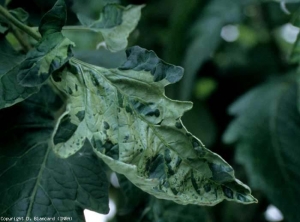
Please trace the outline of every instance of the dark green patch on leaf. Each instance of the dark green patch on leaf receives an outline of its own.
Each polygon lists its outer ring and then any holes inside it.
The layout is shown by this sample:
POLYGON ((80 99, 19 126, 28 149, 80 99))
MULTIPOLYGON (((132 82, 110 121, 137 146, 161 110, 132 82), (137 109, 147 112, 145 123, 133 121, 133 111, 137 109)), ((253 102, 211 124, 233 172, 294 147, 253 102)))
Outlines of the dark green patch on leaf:
POLYGON ((183 74, 183 68, 169 64, 158 58, 156 54, 151 50, 150 51, 137 46, 135 46, 126 50, 127 60, 119 69, 122 70, 129 70, 131 69, 137 71, 146 71, 150 72, 153 76, 155 82, 165 79, 172 83, 178 82, 182 78, 183 74))
POLYGON ((224 186, 222 186, 223 191, 226 197, 231 198, 229 199, 233 199, 233 191, 230 189, 224 186))
POLYGON ((105 121, 103 122, 104 126, 105 131, 106 130, 110 128, 109 124, 105 121))
POLYGON ((77 125, 73 124, 71 121, 70 115, 65 115, 61 120, 54 136, 53 141, 55 145, 59 143, 63 143, 70 139, 75 131, 76 131, 77 127, 77 125))
POLYGON ((164 165, 164 159, 163 155, 157 155, 150 159, 149 159, 147 163, 146 164, 146 172, 148 172, 148 175, 150 179, 153 178, 157 178, 161 179, 165 178, 164 165))
POLYGON ((85 115, 85 111, 83 110, 81 111, 79 111, 76 115, 76 116, 80 122, 81 121, 84 119, 85 115))
POLYGON ((99 139, 95 139, 93 136, 92 141, 92 146, 100 152, 116 160, 120 159, 119 158, 119 148, 118 144, 114 144, 110 141, 105 141, 103 144, 102 141, 99 139))
POLYGON ((233 171, 233 169, 229 166, 220 165, 211 163, 209 163, 209 167, 211 170, 213 176, 213 180, 214 180, 219 183, 224 183, 230 181, 231 181, 231 177, 230 173, 234 172, 233 171))
POLYGON ((105 154, 110 157, 116 160, 120 159, 119 158, 119 146, 118 144, 114 144, 110 141, 106 141, 103 145, 103 147, 105 150, 105 154))
POLYGON ((210 184, 206 184, 202 187, 204 187, 205 192, 210 192, 211 190, 211 185, 210 184))
POLYGON ((196 192, 200 195, 201 195, 199 187, 195 178, 194 175, 193 171, 191 171, 191 181, 194 188, 196 192))
POLYGON ((158 117, 160 116, 160 112, 159 109, 155 108, 155 105, 156 104, 151 103, 145 104, 139 101, 139 100, 133 99, 135 100, 131 100, 131 103, 134 109, 141 114, 145 116, 153 116, 158 117), (154 105, 154 108, 151 107, 153 107, 154 105))

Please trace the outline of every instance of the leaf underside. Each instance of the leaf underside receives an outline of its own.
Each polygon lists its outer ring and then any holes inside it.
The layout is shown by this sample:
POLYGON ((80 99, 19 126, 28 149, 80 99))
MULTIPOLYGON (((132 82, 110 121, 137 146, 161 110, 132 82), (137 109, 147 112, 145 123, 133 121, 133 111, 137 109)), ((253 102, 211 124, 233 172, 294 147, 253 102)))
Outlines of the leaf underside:
POLYGON ((183 74, 183 68, 166 63, 157 57, 155 53, 138 47, 133 47, 127 50, 127 61, 117 69, 107 69, 83 63, 75 59, 71 59, 63 71, 52 76, 52 82, 60 90, 66 94, 68 100, 64 114, 60 117, 53 134, 52 141, 55 153, 64 158, 69 157, 81 149, 86 139, 90 141, 96 154, 113 170, 126 176, 130 181, 143 190, 159 198, 172 200, 178 203, 183 204, 214 205, 225 199, 247 204, 257 201, 251 196, 249 188, 234 177, 234 171, 222 158, 205 148, 201 142, 186 130, 180 119, 182 115, 192 107, 192 103, 171 100, 164 95, 164 86, 179 81, 183 74))

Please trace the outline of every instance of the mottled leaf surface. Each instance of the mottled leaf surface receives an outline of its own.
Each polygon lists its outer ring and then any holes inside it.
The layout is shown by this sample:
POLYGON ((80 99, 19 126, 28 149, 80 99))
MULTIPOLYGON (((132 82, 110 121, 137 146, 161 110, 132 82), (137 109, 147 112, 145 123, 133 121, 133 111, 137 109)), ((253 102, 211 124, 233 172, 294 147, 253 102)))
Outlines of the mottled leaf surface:
POLYGON ((236 119, 231 123, 224 136, 225 143, 236 143, 237 150, 236 157, 237 161, 245 166, 249 178, 253 187, 262 191, 266 194, 270 201, 282 211, 284 216, 287 221, 300 221, 298 206, 300 195, 299 187, 300 179, 299 167, 300 149, 300 117, 297 105, 299 98, 299 90, 296 79, 300 75, 292 75, 264 85, 253 90, 234 103, 230 109, 230 113, 236 115, 236 119))
POLYGON ((90 18, 83 14, 78 13, 77 16, 82 25, 89 27, 93 31, 101 33, 108 49, 112 51, 119 51, 127 47, 127 39, 129 35, 134 29, 138 23, 143 5, 139 6, 130 5, 126 7, 121 6, 116 4, 108 4, 103 7, 103 9, 98 19, 94 20, 90 18))
POLYGON ((96 153, 111 169, 126 176, 130 181, 143 190, 159 198, 172 200, 178 203, 185 204, 213 205, 225 199, 232 200, 242 203, 252 203, 256 201, 250 194, 250 189, 234 177, 234 171, 222 158, 205 148, 203 144, 186 130, 180 119, 182 115, 192 107, 192 103, 171 100, 164 95, 164 87, 179 80, 183 73, 183 68, 171 65, 160 60, 152 51, 148 51, 139 47, 133 47, 127 51, 128 60, 118 69, 107 69, 83 63, 75 59, 69 60, 69 66, 62 71, 53 76, 53 82, 59 90, 63 91, 68 98, 66 110, 59 120, 52 140, 55 153, 64 158, 69 157, 81 149, 86 138, 91 142, 96 153))
POLYGON ((72 55, 71 49, 74 45, 70 40, 66 38, 61 34, 61 30, 66 20, 66 6, 64 0, 58 0, 51 10, 44 15, 39 26, 39 30, 42 36, 42 39, 38 45, 31 51, 27 55, 25 59, 20 66, 20 70, 17 78, 20 85, 27 87, 35 87, 40 85, 45 82, 52 73, 57 70, 67 62, 72 55))
POLYGON ((38 91, 40 87, 48 78, 52 73, 64 65, 72 55, 71 49, 74 44, 60 33, 61 29, 65 22, 66 13, 65 12, 65 4, 63 0, 59 0, 49 12, 43 17, 39 28, 42 38, 35 48, 28 52, 25 58, 17 53, 13 51, 12 47, 6 41, 3 34, 0 38, 0 42, 1 46, 0 51, 1 62, 0 75, 0 108, 8 107, 22 101, 38 91))
POLYGON ((84 222, 83 209, 88 209, 102 213, 108 213, 108 183, 105 172, 103 170, 103 163, 94 154, 89 143, 85 143, 83 149, 75 155, 67 159, 62 159, 55 155, 48 143, 50 137, 54 126, 54 117, 61 107, 62 102, 58 97, 54 95, 50 87, 42 87, 39 93, 31 97, 25 101, 14 106, 0 111, 0 118, 2 126, 0 136, 0 215, 4 217, 29 217, 33 220, 34 217, 72 217, 72 221, 84 222))

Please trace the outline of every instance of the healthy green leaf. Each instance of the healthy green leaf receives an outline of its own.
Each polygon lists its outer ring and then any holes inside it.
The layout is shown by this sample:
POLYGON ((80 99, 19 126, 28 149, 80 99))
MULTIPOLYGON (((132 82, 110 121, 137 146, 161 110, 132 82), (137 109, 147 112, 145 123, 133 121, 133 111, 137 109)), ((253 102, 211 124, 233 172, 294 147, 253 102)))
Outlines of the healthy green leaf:
POLYGON ((183 62, 183 66, 185 67, 186 76, 182 82, 182 87, 181 98, 186 99, 190 97, 193 87, 189 87, 193 84, 197 72, 202 65, 211 55, 215 51, 219 45, 221 41, 220 33, 223 26, 229 23, 235 23, 241 21, 241 10, 240 8, 242 3, 238 0, 223 0, 225 1, 214 0, 209 3, 201 14, 201 15, 193 26, 192 28, 191 37, 192 39, 186 51, 185 58, 183 62))
POLYGON ((77 16, 82 25, 89 27, 93 31, 101 33, 108 49, 114 52, 119 51, 126 48, 127 44, 127 39, 129 35, 135 28, 139 20, 141 14, 141 10, 144 6, 143 5, 139 6, 130 5, 126 7, 123 7, 116 4, 107 4, 103 9, 100 15, 98 20, 94 20, 88 17, 83 14, 78 13, 77 16))
POLYGON ((242 203, 252 203, 257 201, 250 195, 250 189, 234 177, 234 171, 222 158, 205 148, 202 143, 185 129, 180 119, 183 113, 192 108, 192 103, 171 100, 164 95, 164 86, 179 81, 183 74, 183 68, 171 65, 159 59, 153 51, 148 51, 139 47, 134 47, 127 50, 127 61, 118 69, 107 69, 94 66, 72 59, 62 72, 55 74, 52 79, 57 88, 66 94, 68 98, 66 110, 59 120, 52 138, 55 153, 64 158, 68 157, 80 150, 85 140, 91 141, 95 152, 111 169, 126 176, 130 181, 143 190, 159 198, 172 200, 178 203, 183 204, 214 205, 225 199, 232 200, 242 203))
POLYGON ((0 108, 7 107, 19 102, 22 101, 38 91, 40 87, 48 78, 51 74, 62 67, 69 59, 72 55, 71 49, 74 44, 59 32, 64 24, 66 15, 65 10, 65 4, 63 0, 59 0, 54 6, 42 19, 39 29, 43 37, 36 47, 27 54, 25 58, 19 56, 15 58, 16 54, 6 41, 4 36, 1 37, 1 42, 0 57, 1 55, 0 82, 1 86, 0 91, 0 108))
POLYGON ((236 157, 237 161, 245 166, 252 186, 257 189, 263 191, 275 206, 277 206, 282 212, 287 221, 300 221, 298 206, 298 202, 300 195, 299 185, 300 181, 299 165, 300 149, 300 116, 297 107, 299 99, 299 90, 296 79, 299 78, 299 74, 279 79, 268 84, 263 85, 251 91, 231 106, 230 113, 236 115, 236 119, 231 123, 224 136, 225 143, 236 143, 237 149, 236 157))
POLYGON ((85 143, 83 149, 75 155, 67 159, 62 159, 56 156, 48 142, 53 129, 55 120, 54 117, 61 107, 62 102, 53 92, 50 88, 45 86, 41 88, 40 92, 31 97, 24 102, 17 105, 0 111, 1 128, 0 135, 0 193, 1 197, 0 204, 0 215, 4 217, 30 217, 33 222, 34 217, 56 217, 55 221, 59 221, 58 217, 72 217, 72 221, 84 222, 83 209, 88 209, 102 213, 108 213, 108 183, 103 167, 103 163, 96 157, 91 148, 89 143, 85 143))

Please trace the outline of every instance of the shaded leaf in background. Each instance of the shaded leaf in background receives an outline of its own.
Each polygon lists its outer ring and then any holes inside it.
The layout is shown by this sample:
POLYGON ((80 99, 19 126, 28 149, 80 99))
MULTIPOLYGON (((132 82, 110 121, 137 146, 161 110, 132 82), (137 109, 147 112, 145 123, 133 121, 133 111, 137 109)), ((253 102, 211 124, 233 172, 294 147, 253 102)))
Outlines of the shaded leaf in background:
POLYGON ((120 189, 122 194, 120 201, 122 202, 118 204, 118 209, 117 214, 119 215, 120 219, 126 219, 121 217, 122 216, 127 215, 133 212, 136 216, 137 214, 137 207, 143 202, 147 201, 149 196, 149 195, 141 190, 129 181, 124 175, 118 174, 118 180, 120 185, 120 189))
POLYGON ((1 82, 0 95, 0 108, 7 107, 19 102, 20 102, 38 91, 40 87, 47 79, 51 73, 57 70, 67 62, 72 55, 71 48, 74 44, 69 40, 61 35, 60 31, 64 24, 66 17, 64 0, 59 0, 54 6, 42 19, 39 29, 42 35, 42 39, 35 48, 28 52, 25 58, 17 54, 7 42, 4 35, 1 36, 1 46, 0 53, 1 59, 0 78, 1 82))
POLYGON ((99 17, 99 14, 102 10, 105 5, 110 4, 118 4, 121 2, 118 0, 89 0, 87 5, 87 1, 85 0, 73 0, 72 10, 77 14, 83 14, 89 17, 97 19, 95 18, 99 17))
POLYGON ((135 28, 140 18, 141 14, 141 10, 144 6, 143 5, 139 6, 130 5, 126 7, 121 6, 116 4, 109 4, 104 7, 97 20, 92 19, 87 16, 83 14, 77 14, 78 18, 82 25, 88 27, 92 30, 96 32, 100 32, 102 35, 108 49, 114 52, 122 50, 126 48, 127 44, 127 39, 129 35, 135 28))
POLYGON ((29 217, 32 219, 39 216, 43 217, 66 216, 72 217, 74 221, 84 222, 83 210, 88 209, 102 213, 108 213, 108 183, 105 172, 103 170, 103 164, 94 154, 89 143, 86 143, 81 151, 68 159, 62 159, 56 156, 49 145, 48 141, 51 135, 55 121, 54 117, 61 107, 62 102, 53 92, 50 87, 43 86, 39 93, 31 97, 24 102, 17 105, 0 111, 0 118, 2 125, 0 136, 0 193, 1 197, 0 204, 0 215, 4 217, 29 217))
POLYGON ((186 75, 181 84, 182 84, 180 96, 181 99, 188 99, 191 95, 193 88, 193 83, 196 77, 197 72, 203 63, 210 58, 219 45, 221 41, 220 33, 223 26, 229 23, 235 23, 240 22, 242 17, 241 10, 241 4, 240 0, 227 0, 221 1, 217 0, 213 0, 204 8, 199 17, 191 29, 191 40, 186 50, 185 57, 183 61, 183 66, 185 69, 186 75))
MULTIPOLYGON (((293 45, 293 48, 290 57, 290 62, 293 63, 300 64, 300 37, 299 32, 296 41, 293 45)), ((300 26, 300 8, 298 11, 294 12, 292 16, 291 23, 295 26, 299 28, 300 26)))
MULTIPOLYGON (((170 0, 165 2, 169 3, 166 8, 169 8, 169 4, 173 5, 174 9, 169 12, 170 13, 169 18, 169 22, 170 26, 168 31, 164 35, 166 39, 165 41, 166 43, 164 46, 164 56, 166 60, 171 62, 175 64, 180 64, 182 61, 182 57, 184 53, 187 43, 185 42, 186 38, 187 31, 190 25, 193 21, 192 16, 195 12, 195 11, 199 12, 199 0, 190 0, 187 5, 185 0, 180 0, 174 1, 170 0)), ((149 6, 147 4, 146 8, 149 6)))
POLYGON ((150 208, 148 212, 145 216, 149 221, 154 222, 196 222, 194 221, 208 222, 210 221, 207 212, 205 212, 205 208, 193 205, 187 205, 185 206, 179 205, 173 202, 165 200, 161 200, 154 198, 152 198, 148 208, 150 208))
POLYGON ((189 111, 187 115, 184 115, 182 119, 185 124, 186 128, 189 129, 192 134, 199 138, 204 142, 203 143, 209 147, 212 146, 216 139, 217 127, 212 117, 204 103, 198 100, 194 101, 193 109, 189 111))
POLYGON ((96 153, 112 170, 124 175, 139 188, 159 198, 172 200, 178 203, 185 204, 214 205, 225 199, 246 204, 255 203, 256 199, 251 196, 249 188, 241 182, 235 178, 233 169, 218 155, 205 148, 201 142, 186 130, 180 119, 183 113, 192 108, 192 103, 172 100, 164 96, 164 87, 180 80, 183 74, 183 69, 165 62, 158 58, 155 53, 136 46, 126 50, 127 60, 119 69, 107 69, 83 63, 75 59, 69 60, 69 65, 61 72, 53 76, 53 84, 68 97, 67 109, 59 119, 52 140, 55 152, 65 159, 80 150, 85 140, 88 139, 92 144, 96 153))
POLYGON ((261 86, 251 91, 231 106, 229 112, 237 117, 231 124, 224 135, 224 141, 227 143, 237 143, 236 160, 245 167, 252 186, 264 192, 271 202, 281 210, 287 221, 300 221, 299 210, 298 206, 300 195, 299 185, 300 181, 299 165, 300 151, 300 117, 297 105, 299 94, 298 84, 296 79, 300 76, 295 74, 277 80, 261 86))

